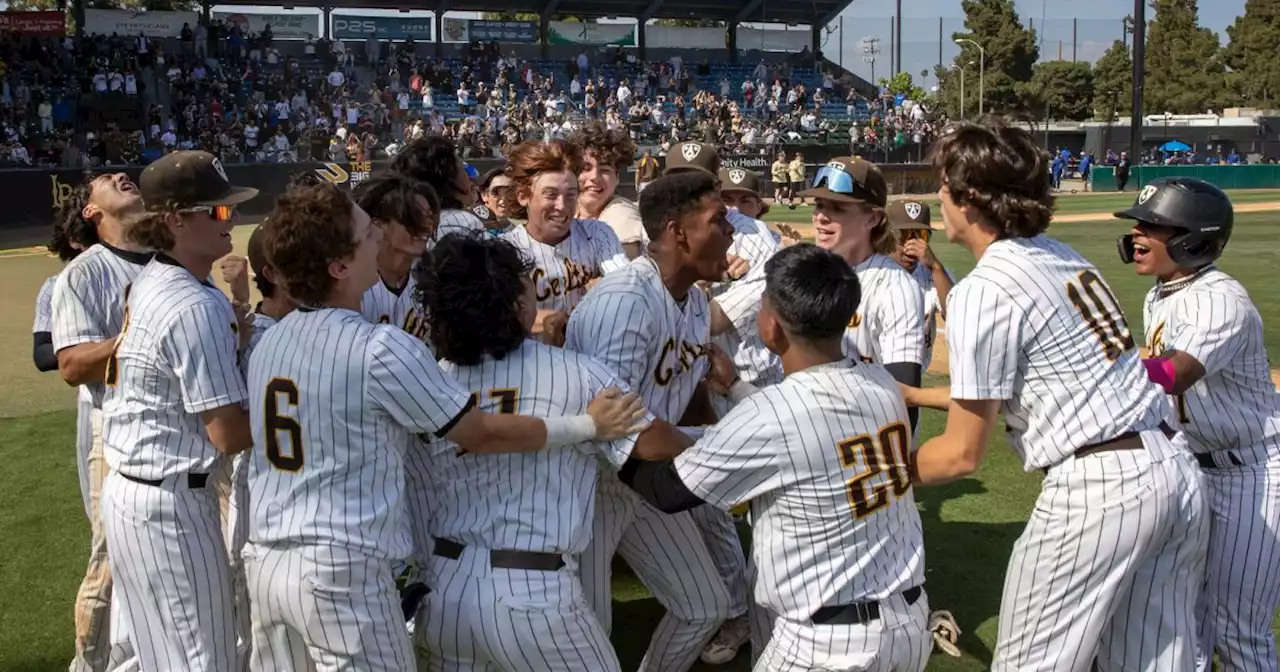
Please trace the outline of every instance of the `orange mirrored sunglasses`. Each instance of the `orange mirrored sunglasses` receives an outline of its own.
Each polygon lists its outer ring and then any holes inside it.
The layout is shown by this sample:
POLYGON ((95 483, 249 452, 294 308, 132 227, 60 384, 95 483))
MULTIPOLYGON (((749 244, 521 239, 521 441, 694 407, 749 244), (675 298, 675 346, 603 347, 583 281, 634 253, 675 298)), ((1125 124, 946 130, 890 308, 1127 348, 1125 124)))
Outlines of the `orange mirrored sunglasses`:
POLYGON ((203 212, 209 214, 211 218, 217 221, 230 221, 234 216, 235 206, 195 206, 185 210, 188 212, 203 212))
POLYGON ((915 239, 920 239, 928 243, 930 239, 932 231, 929 229, 904 229, 900 231, 902 241, 904 242, 915 239))

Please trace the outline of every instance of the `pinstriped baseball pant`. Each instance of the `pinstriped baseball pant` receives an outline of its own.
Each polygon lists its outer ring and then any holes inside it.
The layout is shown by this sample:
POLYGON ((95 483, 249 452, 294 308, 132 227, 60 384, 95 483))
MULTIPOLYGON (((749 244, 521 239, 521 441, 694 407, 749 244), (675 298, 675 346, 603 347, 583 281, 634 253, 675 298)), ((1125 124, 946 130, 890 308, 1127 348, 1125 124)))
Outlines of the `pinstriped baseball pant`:
POLYGON ((757 609, 764 614, 762 621, 772 621, 772 630, 763 651, 753 665, 753 672, 807 672, 814 670, 829 672, 923 672, 934 642, 928 630, 929 611, 927 595, 921 595, 914 604, 908 604, 900 594, 880 601, 880 618, 869 623, 857 625, 818 625, 798 622, 772 616, 765 607, 753 605, 753 618, 757 609))
POLYGON ((247 544, 243 551, 252 618, 251 671, 288 672, 295 670, 382 672, 400 672, 414 669, 413 657, 396 589, 391 560, 374 558, 339 547, 276 544, 266 545, 247 544))
POLYGON ((431 672, 620 672, 620 664, 609 638, 585 599, 572 557, 566 557, 566 566, 557 571, 512 570, 490 567, 488 549, 467 546, 457 560, 436 556, 430 559, 428 572, 433 589, 427 600, 419 668, 431 672))
POLYGON ((191 670, 221 672, 235 668, 236 652, 229 563, 220 520, 218 496, 213 488, 187 489, 185 475, 169 478, 157 486, 135 483, 112 471, 103 488, 102 513, 120 613, 142 670, 191 670))
POLYGON ((1179 672, 1194 669, 1196 654, 1195 602, 1203 579, 1209 531, 1201 476, 1180 434, 1169 440, 1160 430, 1141 433, 1145 450, 1111 451, 1067 460, 1049 470, 1025 530, 1014 546, 1004 584, 993 672, 1087 672, 1096 661, 1099 671, 1179 672))
POLYGON ((238 454, 231 462, 230 493, 226 509, 226 532, 231 574, 234 616, 238 661, 235 670, 247 671, 252 639, 249 600, 242 551, 248 540, 249 505, 248 494, 248 453, 238 454))
POLYGON ((642 500, 638 494, 619 481, 615 472, 602 470, 593 522, 592 539, 580 557, 582 584, 590 604, 607 633, 612 629, 612 559, 619 553, 667 611, 655 632, 640 668, 641 672, 683 672, 691 668, 716 630, 728 617, 730 600, 725 585, 697 526, 688 512, 673 515, 663 514, 642 500))
POLYGON ((1211 528, 1204 594, 1197 611, 1201 628, 1201 657, 1197 669, 1208 671, 1212 652, 1216 649, 1223 672, 1264 672, 1277 670, 1277 647, 1271 626, 1280 598, 1280 446, 1256 446, 1249 449, 1214 452, 1211 457, 1217 467, 1203 469, 1211 519, 1211 528))

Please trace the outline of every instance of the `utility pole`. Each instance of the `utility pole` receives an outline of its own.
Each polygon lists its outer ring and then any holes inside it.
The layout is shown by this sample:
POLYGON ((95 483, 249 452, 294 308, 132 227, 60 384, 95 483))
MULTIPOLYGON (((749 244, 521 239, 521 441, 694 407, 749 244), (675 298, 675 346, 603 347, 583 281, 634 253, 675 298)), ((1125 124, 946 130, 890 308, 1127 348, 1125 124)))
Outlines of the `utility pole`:
POLYGON ((880 40, 874 37, 864 37, 861 41, 864 62, 869 64, 871 68, 871 82, 873 86, 877 86, 875 75, 875 66, 877 58, 881 51, 879 46, 880 40))
POLYGON ((1130 159, 1136 161, 1141 154, 1143 131, 1143 108, 1145 69, 1145 56, 1146 0, 1134 0, 1133 20, 1132 87, 1132 102, 1130 136, 1130 159))

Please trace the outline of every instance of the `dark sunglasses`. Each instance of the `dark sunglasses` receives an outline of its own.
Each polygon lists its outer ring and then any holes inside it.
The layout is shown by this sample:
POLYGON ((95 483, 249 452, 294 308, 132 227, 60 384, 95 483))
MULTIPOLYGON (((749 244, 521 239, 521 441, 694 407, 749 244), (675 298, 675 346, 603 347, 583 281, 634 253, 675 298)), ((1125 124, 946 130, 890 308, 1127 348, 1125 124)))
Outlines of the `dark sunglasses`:
POLYGON ((915 239, 920 239, 927 243, 929 242, 932 231, 928 229, 904 229, 900 231, 902 241, 904 242, 915 239))
POLYGON ((235 206, 195 206, 184 210, 182 212, 199 213, 208 213, 210 217, 216 221, 230 221, 234 216, 235 206))

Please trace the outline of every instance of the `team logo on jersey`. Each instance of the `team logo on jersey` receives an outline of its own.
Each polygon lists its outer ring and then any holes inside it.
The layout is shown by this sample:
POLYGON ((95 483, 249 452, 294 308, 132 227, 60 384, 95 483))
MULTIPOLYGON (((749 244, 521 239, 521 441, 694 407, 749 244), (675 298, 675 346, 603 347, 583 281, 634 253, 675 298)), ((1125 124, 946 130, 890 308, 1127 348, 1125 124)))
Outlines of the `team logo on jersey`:
POLYGON ((1164 338, 1165 324, 1162 322, 1153 329, 1149 338, 1147 348, 1148 352, 1147 357, 1158 357, 1163 354, 1165 349, 1164 338))
POLYGON ((681 148, 681 154, 686 161, 692 162, 699 156, 702 150, 701 144, 692 142, 684 144, 681 148))
POLYGON ((742 169, 732 169, 728 172, 728 176, 731 182, 735 184, 740 184, 746 179, 746 171, 742 169))
POLYGON ((489 220, 491 216, 491 211, 484 205, 476 205, 473 209, 473 213, 477 216, 483 220, 489 220))
POLYGON ((913 219, 918 219, 922 211, 922 207, 920 203, 913 202, 909 202, 904 205, 905 211, 909 218, 913 219))
POLYGON ((654 371, 655 382, 660 386, 666 387, 676 376, 691 370, 699 357, 709 356, 710 350, 710 344, 693 344, 668 338, 664 344, 654 371), (674 361, 668 361, 671 355, 674 355, 674 361))
POLYGON ((859 327, 861 323, 862 318, 860 313, 856 312, 854 316, 850 320, 848 324, 848 328, 855 329, 859 327))
POLYGON ((219 175, 223 180, 229 183, 230 181, 226 172, 223 166, 218 158, 214 158, 211 163, 212 166, 219 175))
POLYGON ((1149 200, 1157 193, 1158 189, 1156 186, 1150 185, 1146 185, 1140 192, 1137 200, 1138 204, 1144 204, 1149 200))

